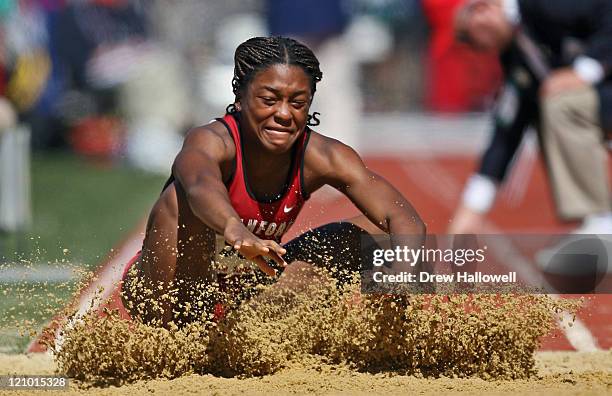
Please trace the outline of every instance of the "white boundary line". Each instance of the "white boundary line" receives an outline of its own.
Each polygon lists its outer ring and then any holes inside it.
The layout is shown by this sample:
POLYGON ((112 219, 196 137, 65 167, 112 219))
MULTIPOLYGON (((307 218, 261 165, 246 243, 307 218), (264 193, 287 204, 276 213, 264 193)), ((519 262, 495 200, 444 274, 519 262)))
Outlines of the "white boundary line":
POLYGON ((426 155, 430 156, 467 155, 474 155, 481 151, 488 140, 488 136, 492 129, 491 118, 487 113, 457 114, 444 114, 407 112, 409 113, 381 113, 364 115, 360 120, 358 144, 357 150, 364 156, 370 155, 391 154, 418 156, 426 155))
POLYGON ((73 264, 69 266, 57 266, 46 264, 24 266, 19 263, 10 263, 0 265, 0 284, 10 284, 26 282, 27 283, 33 283, 42 282, 57 283, 75 280, 78 278, 78 272, 79 264, 73 264))
POLYGON ((139 251, 142 244, 142 237, 131 237, 124 245, 120 247, 118 253, 109 261, 98 275, 96 281, 91 283, 84 291, 79 298, 77 315, 83 315, 91 309, 97 309, 101 302, 106 301, 113 293, 121 280, 124 269, 130 259, 139 251), (100 286, 105 288, 100 292, 100 286))

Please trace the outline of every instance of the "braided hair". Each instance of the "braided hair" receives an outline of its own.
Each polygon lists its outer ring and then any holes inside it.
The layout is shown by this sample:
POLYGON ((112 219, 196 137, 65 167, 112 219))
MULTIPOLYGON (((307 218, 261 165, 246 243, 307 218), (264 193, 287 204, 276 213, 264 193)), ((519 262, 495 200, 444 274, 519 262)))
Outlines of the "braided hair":
MULTIPOLYGON (((316 85, 322 78, 322 73, 319 67, 319 63, 313 52, 306 46, 293 39, 284 37, 254 37, 244 42, 237 47, 234 58, 234 75, 232 81, 232 87, 236 103, 240 100, 243 93, 257 72, 275 64, 295 65, 301 67, 310 78, 310 85, 312 96, 316 90, 316 85)), ((317 111, 308 116, 308 125, 313 126, 320 124, 317 111)), ((232 114, 237 112, 235 104, 229 104, 226 109, 227 113, 232 114)))

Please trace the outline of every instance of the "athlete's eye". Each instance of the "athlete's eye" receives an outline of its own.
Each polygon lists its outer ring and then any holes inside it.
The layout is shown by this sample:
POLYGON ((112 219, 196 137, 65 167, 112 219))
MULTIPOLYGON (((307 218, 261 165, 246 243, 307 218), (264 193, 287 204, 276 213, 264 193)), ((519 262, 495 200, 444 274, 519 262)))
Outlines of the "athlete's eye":
POLYGON ((302 108, 306 105, 306 101, 298 100, 294 100, 293 102, 292 100, 292 104, 296 109, 300 109, 302 108))
POLYGON ((276 103, 276 99, 271 97, 267 97, 267 96, 265 97, 260 97, 260 98, 263 102, 265 105, 270 106, 274 105, 276 103))

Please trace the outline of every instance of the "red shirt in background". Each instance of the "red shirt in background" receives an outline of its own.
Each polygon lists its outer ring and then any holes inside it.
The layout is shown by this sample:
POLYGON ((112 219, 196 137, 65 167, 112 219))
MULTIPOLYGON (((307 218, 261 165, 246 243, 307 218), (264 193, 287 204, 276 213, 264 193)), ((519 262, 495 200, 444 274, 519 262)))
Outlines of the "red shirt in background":
POLYGON ((445 112, 463 112, 483 110, 496 91, 501 81, 502 74, 497 55, 476 52, 464 44, 458 43, 454 40, 453 23, 455 11, 466 0, 422 0, 425 15, 431 28, 431 33, 425 70, 427 75, 426 96, 426 105, 429 110, 445 112))

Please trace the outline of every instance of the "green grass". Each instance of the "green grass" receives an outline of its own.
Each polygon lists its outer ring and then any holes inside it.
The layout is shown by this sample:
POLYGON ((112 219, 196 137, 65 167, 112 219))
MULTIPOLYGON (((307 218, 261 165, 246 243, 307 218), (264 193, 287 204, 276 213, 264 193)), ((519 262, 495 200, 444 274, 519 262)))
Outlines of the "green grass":
POLYGON ((73 262, 81 262, 92 269, 147 213, 161 190, 165 177, 149 174, 120 165, 101 164, 88 161, 67 153, 34 154, 32 162, 32 181, 33 225, 25 235, 17 236, 0 235, 0 255, 11 261, 21 257, 34 262, 51 262, 64 259, 73 262))
MULTIPOLYGON (((32 185, 33 225, 23 236, 0 234, 0 263, 7 260, 9 268, 18 265, 19 258, 28 261, 33 265, 64 260, 74 263, 80 263, 91 270, 126 236, 149 211, 164 183, 165 177, 148 174, 125 166, 95 163, 67 153, 35 154, 32 161, 32 185)), ((0 278, 0 352, 18 353, 23 351, 33 337, 19 335, 20 329, 31 328, 39 330, 70 301, 76 287, 76 280, 59 283, 37 282, 4 283, 0 278)))
POLYGON ((20 282, 0 285, 0 353, 20 353, 25 350, 34 337, 29 334, 29 330, 41 331, 43 327, 63 309, 71 299, 77 288, 77 282, 48 283, 44 282, 20 282))

